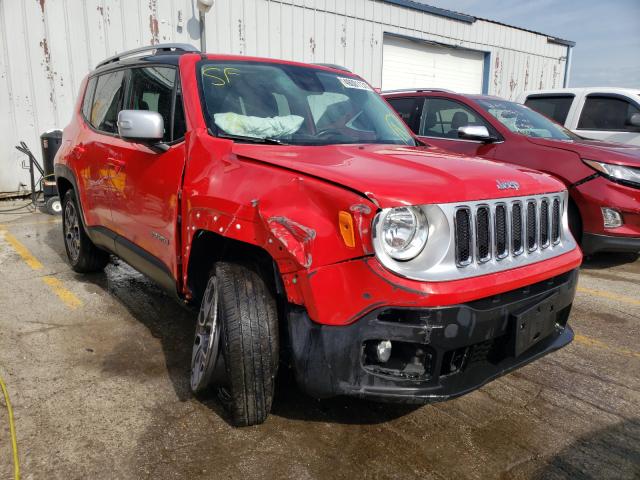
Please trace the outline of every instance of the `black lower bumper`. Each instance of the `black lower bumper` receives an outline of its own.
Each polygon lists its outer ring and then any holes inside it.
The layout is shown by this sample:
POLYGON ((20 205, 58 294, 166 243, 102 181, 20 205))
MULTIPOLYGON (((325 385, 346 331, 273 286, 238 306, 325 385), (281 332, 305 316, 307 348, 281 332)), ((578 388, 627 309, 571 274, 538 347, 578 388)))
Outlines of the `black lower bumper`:
POLYGON ((614 252, 619 252, 640 253, 640 237, 631 237, 611 236, 587 233, 584 233, 582 239, 581 246, 585 255, 590 255, 601 251, 614 252))
POLYGON ((379 309, 348 326, 327 326, 312 322, 303 310, 292 311, 289 320, 289 333, 297 382, 310 395, 320 398, 342 395, 350 395, 374 399, 410 403, 426 403, 444 400, 465 394, 494 379, 564 346, 573 340, 573 332, 567 323, 576 288, 578 273, 577 269, 543 282, 470 303, 445 307, 423 309, 407 308, 379 309), (376 354, 376 346, 380 340, 391 340, 391 358, 384 363, 376 354))

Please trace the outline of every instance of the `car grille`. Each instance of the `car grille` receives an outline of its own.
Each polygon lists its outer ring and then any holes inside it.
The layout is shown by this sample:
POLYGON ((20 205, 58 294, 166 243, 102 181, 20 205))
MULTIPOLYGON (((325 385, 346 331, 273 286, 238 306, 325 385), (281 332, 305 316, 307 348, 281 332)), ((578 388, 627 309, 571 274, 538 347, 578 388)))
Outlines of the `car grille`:
POLYGON ((456 263, 458 267, 465 267, 473 263, 482 264, 494 258, 498 261, 510 257, 516 257, 526 252, 530 253, 551 248, 560 243, 562 200, 560 196, 540 196, 536 198, 510 201, 499 200, 473 206, 457 206, 455 213, 455 240, 456 263))

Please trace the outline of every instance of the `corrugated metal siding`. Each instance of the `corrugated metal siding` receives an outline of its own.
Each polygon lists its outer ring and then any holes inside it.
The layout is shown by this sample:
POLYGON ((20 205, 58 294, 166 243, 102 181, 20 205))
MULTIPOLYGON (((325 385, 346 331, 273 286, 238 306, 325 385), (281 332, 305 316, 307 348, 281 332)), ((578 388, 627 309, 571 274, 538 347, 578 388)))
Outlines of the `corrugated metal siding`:
MULTIPOLYGON (((208 52, 244 54, 304 61, 342 64, 360 74, 375 86, 380 86, 382 75, 382 45, 385 32, 437 43, 489 52, 488 93, 511 98, 527 88, 553 88, 562 86, 566 47, 546 42, 548 37, 479 19, 471 24, 374 0, 215 0, 214 8, 206 15, 206 39, 208 52)), ((81 79, 99 60, 123 50, 158 42, 185 42, 200 46, 196 0, 0 0, 0 129, 5 140, 0 147, 0 192, 17 190, 20 182, 26 183, 28 176, 19 166, 21 155, 12 148, 20 139, 26 141, 34 151, 39 151, 39 134, 48 129, 63 127, 68 121, 81 79)))
POLYGON ((200 46, 198 15, 194 2, 190 0, 0 0, 0 129, 3 139, 0 149, 0 192, 18 191, 20 183, 28 184, 28 172, 20 168, 20 161, 26 157, 13 148, 20 140, 25 141, 40 159, 39 134, 50 129, 62 128, 67 124, 83 77, 101 60, 120 51, 159 42, 185 42, 200 46))

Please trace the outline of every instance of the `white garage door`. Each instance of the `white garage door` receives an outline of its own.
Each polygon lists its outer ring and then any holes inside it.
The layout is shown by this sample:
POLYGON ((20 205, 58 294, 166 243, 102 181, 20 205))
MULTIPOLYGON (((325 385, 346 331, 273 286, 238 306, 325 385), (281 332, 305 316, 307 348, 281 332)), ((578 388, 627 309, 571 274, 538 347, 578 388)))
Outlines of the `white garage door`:
POLYGON ((382 84, 383 90, 426 87, 433 88, 443 88, 462 93, 482 93, 482 88, 484 61, 484 53, 416 42, 392 36, 385 36, 383 46, 383 61, 382 84))

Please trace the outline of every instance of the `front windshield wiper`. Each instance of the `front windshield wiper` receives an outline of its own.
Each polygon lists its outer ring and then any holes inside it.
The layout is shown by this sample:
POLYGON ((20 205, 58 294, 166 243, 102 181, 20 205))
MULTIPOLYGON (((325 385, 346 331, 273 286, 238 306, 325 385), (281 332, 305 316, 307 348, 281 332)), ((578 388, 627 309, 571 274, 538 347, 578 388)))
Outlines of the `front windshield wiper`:
POLYGON ((237 135, 230 134, 219 132, 217 136, 220 138, 224 138, 229 139, 241 141, 253 143, 267 144, 278 145, 287 145, 287 143, 275 138, 271 138, 267 137, 266 138, 237 135))

